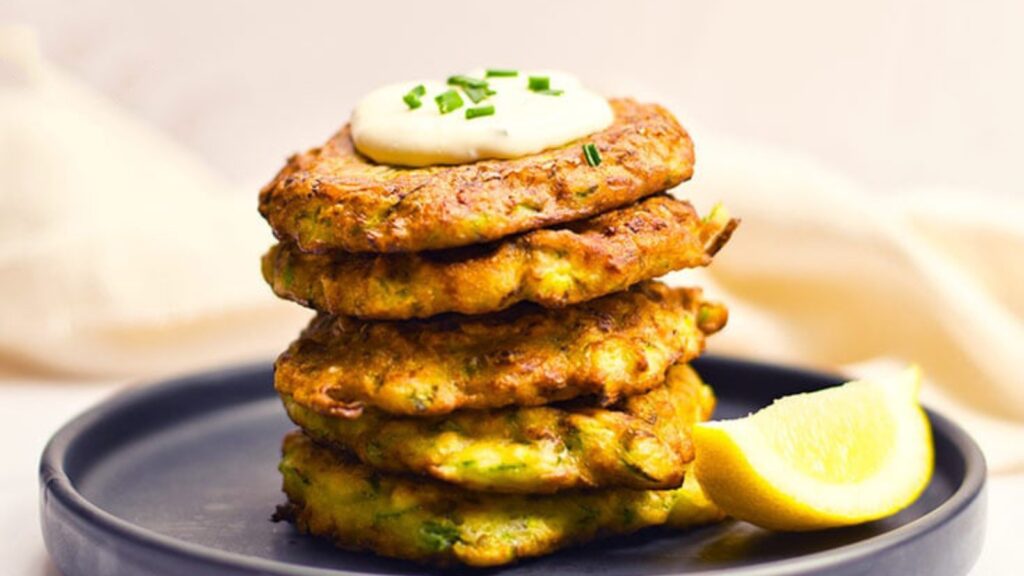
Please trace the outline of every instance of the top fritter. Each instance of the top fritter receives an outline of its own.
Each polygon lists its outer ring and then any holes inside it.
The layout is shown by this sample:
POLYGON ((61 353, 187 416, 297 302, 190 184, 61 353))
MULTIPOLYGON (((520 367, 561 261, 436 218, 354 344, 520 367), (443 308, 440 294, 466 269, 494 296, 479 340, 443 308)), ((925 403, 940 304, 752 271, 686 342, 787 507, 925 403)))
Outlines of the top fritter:
POLYGON ((485 160, 469 164, 406 168, 377 164, 355 151, 348 126, 344 127, 323 146, 290 158, 284 169, 260 193, 260 210, 280 239, 292 241, 303 251, 404 252, 449 248, 494 240, 512 234, 583 218, 625 205, 690 179, 694 161, 692 141, 671 113, 659 105, 638 103, 629 99, 612 99, 614 120, 610 127, 565 145, 511 160, 485 160), (585 157, 583 144, 593 144, 601 159, 596 166, 585 157))

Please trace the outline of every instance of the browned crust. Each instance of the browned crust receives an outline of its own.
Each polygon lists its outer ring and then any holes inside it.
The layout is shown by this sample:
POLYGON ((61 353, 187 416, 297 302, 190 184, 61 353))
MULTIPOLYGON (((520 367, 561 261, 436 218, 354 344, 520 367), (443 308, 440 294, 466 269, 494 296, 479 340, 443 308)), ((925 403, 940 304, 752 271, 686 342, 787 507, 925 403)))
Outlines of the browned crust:
POLYGON ((384 473, 350 460, 335 451, 322 447, 301 433, 293 432, 285 437, 280 467, 289 504, 278 509, 277 518, 292 521, 300 532, 328 538, 341 548, 352 550, 369 550, 378 554, 444 566, 460 563, 475 566, 495 566, 549 553, 564 547, 615 534, 629 533, 648 526, 665 524, 675 512, 675 507, 685 496, 682 489, 661 491, 618 489, 572 491, 551 495, 495 494, 471 492, 431 479, 384 473))
POLYGON ((536 230, 487 245, 433 252, 390 254, 307 254, 286 243, 275 246, 263 257, 263 275, 278 296, 327 312, 364 318, 393 320, 428 317, 447 312, 479 314, 505 309, 523 300, 554 308, 590 300, 678 269, 708 265, 738 222, 727 217, 703 220, 689 203, 665 195, 657 195, 623 208, 561 227, 536 230))
POLYGON ((474 491, 539 494, 577 488, 601 488, 666 489, 681 486, 686 465, 695 458, 690 433, 694 424, 709 418, 714 406, 714 396, 693 369, 685 364, 672 365, 663 384, 646 393, 628 397, 606 409, 582 402, 491 410, 465 410, 434 418, 397 417, 366 409, 359 418, 341 418, 324 415, 301 406, 287 395, 282 398, 289 416, 309 437, 358 457, 361 462, 379 471, 429 476, 474 491))
POLYGON ((683 182, 692 176, 694 159, 692 141, 670 112, 657 104, 639 104, 631 99, 612 99, 615 121, 609 128, 564 146, 513 160, 487 160, 465 165, 404 168, 376 164, 355 151, 346 125, 323 146, 295 156, 260 193, 260 212, 269 222, 278 237, 295 243, 302 251, 401 252, 441 249, 492 241, 508 235, 583 218, 624 205, 683 182), (589 166, 582 155, 581 142, 595 143, 603 160, 598 167, 589 166))
POLYGON ((275 385, 280 393, 289 395, 306 408, 343 417, 358 417, 365 405, 395 414, 433 416, 464 408, 478 409, 517 405, 537 405, 592 394, 611 404, 621 397, 646 392, 661 383, 668 367, 695 357, 703 350, 705 334, 716 332, 725 324, 727 313, 723 305, 704 301, 700 289, 674 289, 655 282, 645 282, 625 291, 571 307, 549 310, 526 304, 484 317, 442 316, 425 321, 375 322, 320 315, 276 362, 275 385))

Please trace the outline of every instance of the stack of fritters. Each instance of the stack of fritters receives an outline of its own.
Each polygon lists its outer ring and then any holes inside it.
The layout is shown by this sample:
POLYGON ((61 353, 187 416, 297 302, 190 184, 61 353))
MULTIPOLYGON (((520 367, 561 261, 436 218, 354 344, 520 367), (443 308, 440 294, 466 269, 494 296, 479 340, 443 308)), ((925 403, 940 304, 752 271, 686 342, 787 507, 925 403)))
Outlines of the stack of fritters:
POLYGON ((670 288, 651 279, 677 269, 707 265, 738 223, 719 207, 701 219, 690 204, 662 193, 692 176, 693 152, 688 135, 665 108, 613 99, 614 124, 582 141, 513 160, 488 160, 466 165, 404 168, 374 164, 356 152, 346 127, 322 147, 294 157, 260 195, 260 209, 281 241, 264 256, 263 273, 277 295, 317 309, 319 314, 276 363, 275 383, 290 417, 304 430, 286 437, 281 468, 289 503, 281 512, 303 531, 332 538, 339 546, 435 563, 502 564, 601 536, 666 523, 682 526, 715 519, 717 511, 701 503, 699 489, 683 484, 686 466, 693 458, 690 427, 711 415, 713 395, 687 363, 703 351, 705 337, 724 326, 728 314, 721 304, 704 300, 700 289, 670 288), (594 143, 602 159, 596 167, 586 161, 581 144, 594 143))

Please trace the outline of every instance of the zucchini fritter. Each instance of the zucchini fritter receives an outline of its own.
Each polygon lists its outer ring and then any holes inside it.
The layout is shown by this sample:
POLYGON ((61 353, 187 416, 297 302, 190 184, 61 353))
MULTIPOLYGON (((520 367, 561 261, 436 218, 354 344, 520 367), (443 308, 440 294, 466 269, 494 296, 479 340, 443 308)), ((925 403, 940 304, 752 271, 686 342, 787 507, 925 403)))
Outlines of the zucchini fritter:
POLYGON ((478 314, 504 309, 524 300, 550 307, 559 307, 596 298, 678 269, 707 265, 738 224, 719 206, 703 220, 689 203, 659 194, 630 206, 561 227, 536 230, 491 244, 432 252, 389 254, 345 253, 307 254, 286 243, 275 246, 263 257, 263 275, 278 296, 304 304, 324 312, 376 319, 423 318, 446 312, 478 314))
POLYGON ((649 526, 669 523, 674 526, 687 527, 720 519, 720 514, 689 481, 683 488, 661 491, 642 491, 623 489, 577 491, 551 495, 518 495, 471 492, 433 481, 380 473, 364 465, 354 463, 325 448, 319 447, 300 432, 285 437, 280 467, 289 504, 279 510, 279 516, 292 520, 300 531, 330 538, 337 546, 354 550, 371 550, 378 554, 443 565, 459 562, 476 566, 491 566, 509 563, 524 557, 536 556, 606 535, 628 533, 649 526))
POLYGON ((547 309, 524 303, 502 312, 483 316, 446 315, 424 320, 394 322, 364 321, 342 316, 319 315, 275 363, 275 388, 304 407, 330 415, 353 418, 359 416, 366 405, 393 414, 423 416, 446 414, 458 409, 485 409, 511 405, 532 406, 594 394, 607 406, 622 397, 647 392, 662 383, 670 365, 692 359, 703 350, 705 335, 716 332, 726 323, 727 311, 721 304, 703 301, 700 289, 675 289, 656 282, 644 282, 625 291, 563 309, 547 309))
POLYGON ((356 152, 346 125, 324 145, 294 157, 260 193, 260 210, 279 238, 294 242, 304 252, 344 251, 351 252, 408 252, 448 248, 492 241, 508 235, 592 216, 675 186, 691 177, 694 159, 692 141, 671 113, 657 104, 641 104, 629 99, 610 100, 616 119, 609 128, 567 145, 512 160, 487 160, 464 165, 403 168, 376 164, 356 152), (582 151, 582 141, 595 144, 603 161, 597 166, 588 165, 582 151))
POLYGON ((564 489, 585 487, 649 489, 677 488, 682 482, 684 466, 694 458, 690 432, 695 423, 709 418, 715 398, 696 373, 686 364, 677 364, 668 370, 665 384, 645 394, 632 396, 607 409, 584 406, 513 407, 494 411, 460 411, 444 417, 424 418, 393 417, 371 409, 354 419, 330 417, 303 407, 287 396, 282 397, 290 418, 314 439, 354 454, 365 464, 382 471, 428 475, 472 490, 514 493, 549 493, 564 489))

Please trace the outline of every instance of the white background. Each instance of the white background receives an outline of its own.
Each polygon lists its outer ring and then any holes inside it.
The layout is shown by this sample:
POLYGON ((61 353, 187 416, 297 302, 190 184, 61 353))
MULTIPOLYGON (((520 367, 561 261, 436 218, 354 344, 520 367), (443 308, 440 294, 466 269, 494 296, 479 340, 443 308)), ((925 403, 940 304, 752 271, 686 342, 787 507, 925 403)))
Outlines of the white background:
POLYGON ((1009 194, 1020 193, 1024 124, 1024 2, 1005 0, 975 2, 938 0, 835 2, 788 0, 770 2, 540 1, 497 2, 448 0, 408 2, 181 0, 175 2, 3 0, 0 19, 37 25, 46 54, 116 100, 150 119, 241 185, 254 190, 274 173, 285 155, 322 141, 345 120, 354 101, 372 86, 415 76, 442 75, 475 66, 548 67, 569 70, 611 93, 655 97, 665 101, 694 133, 699 148, 701 128, 807 153, 881 193, 908 187, 942 186, 1009 194))

